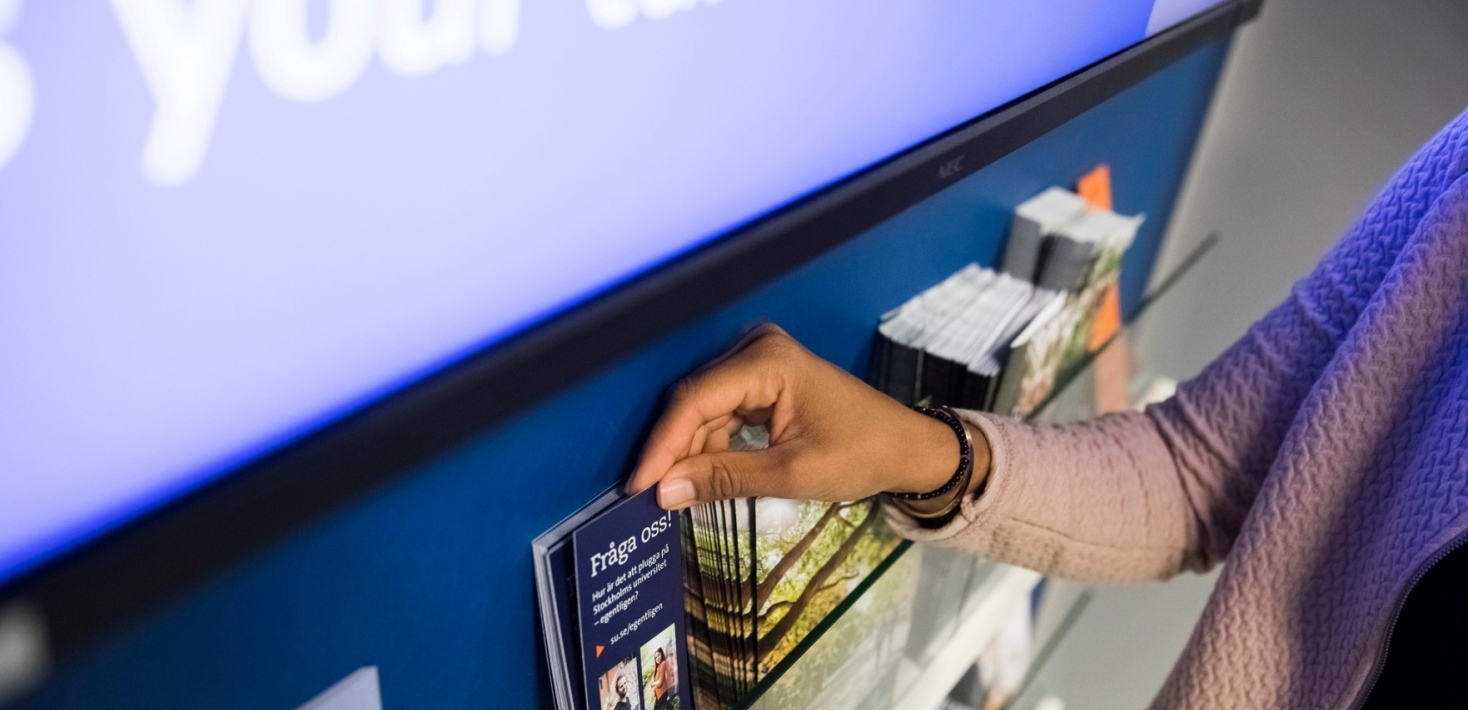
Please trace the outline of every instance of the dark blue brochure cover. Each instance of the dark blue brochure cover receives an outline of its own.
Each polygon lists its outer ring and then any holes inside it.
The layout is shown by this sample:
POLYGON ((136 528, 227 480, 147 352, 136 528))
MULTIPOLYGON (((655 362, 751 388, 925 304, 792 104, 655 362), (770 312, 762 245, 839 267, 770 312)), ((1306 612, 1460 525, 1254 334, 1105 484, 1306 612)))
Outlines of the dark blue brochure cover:
POLYGON ((588 710, 690 710, 684 607, 683 571, 678 514, 662 510, 655 502, 655 488, 616 504, 574 532, 576 596, 588 710))

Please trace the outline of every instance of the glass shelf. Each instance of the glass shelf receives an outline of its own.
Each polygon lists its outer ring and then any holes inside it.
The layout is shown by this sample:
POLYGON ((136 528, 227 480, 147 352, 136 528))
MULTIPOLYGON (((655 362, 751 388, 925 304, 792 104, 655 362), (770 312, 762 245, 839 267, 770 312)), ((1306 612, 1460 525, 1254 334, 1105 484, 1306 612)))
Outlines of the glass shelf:
MULTIPOLYGON (((995 634, 1000 617, 1021 603, 1029 604, 1041 576, 1031 571, 987 562, 965 553, 904 541, 747 694, 737 710, 820 707, 824 710, 935 709, 995 634)), ((1058 378, 1052 393, 1027 419, 1066 422, 1091 416, 1097 411, 1097 370, 1121 358, 1132 372, 1140 372, 1137 331, 1155 307, 1217 241, 1210 235, 1138 304, 1119 333, 1058 378)), ((1025 710, 1037 701, 1043 672, 1090 600, 1090 593, 1079 588, 1051 618, 1059 621, 1036 630, 1034 657, 1010 707, 1025 710)), ((1132 376, 1127 396, 1134 399, 1144 378, 1132 376)))
POLYGON ((1095 595, 1086 587, 1074 587, 1072 596, 1060 602, 1052 612, 1053 626, 1036 630, 1035 651, 1025 675, 1013 697, 1001 706, 1006 710, 1035 710, 1052 692, 1058 664, 1052 663, 1061 653, 1070 634, 1095 595))
POLYGON ((989 563, 962 552, 932 546, 912 545, 900 555, 892 555, 893 565, 807 648, 798 662, 783 666, 781 675, 759 689, 743 707, 767 709, 784 708, 862 709, 866 708, 933 708, 989 641, 999 619, 1019 605, 1028 606, 1039 575, 1026 570, 989 563))

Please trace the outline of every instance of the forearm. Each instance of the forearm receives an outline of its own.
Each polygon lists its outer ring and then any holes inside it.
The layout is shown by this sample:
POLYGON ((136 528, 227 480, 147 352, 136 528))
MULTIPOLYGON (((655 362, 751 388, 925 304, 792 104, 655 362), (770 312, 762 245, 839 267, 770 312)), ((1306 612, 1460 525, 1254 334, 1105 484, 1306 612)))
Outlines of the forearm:
POLYGON ((961 547, 992 559, 1072 579, 1126 581, 1165 578, 1185 569, 1204 569, 1212 560, 1200 552, 1198 529, 1166 444, 1148 415, 1136 413, 1109 415, 1090 422, 1062 426, 1036 425, 975 413, 963 414, 984 437, 992 462, 980 496, 967 498, 952 523, 930 531, 888 505, 889 518, 901 533, 913 538, 961 547))

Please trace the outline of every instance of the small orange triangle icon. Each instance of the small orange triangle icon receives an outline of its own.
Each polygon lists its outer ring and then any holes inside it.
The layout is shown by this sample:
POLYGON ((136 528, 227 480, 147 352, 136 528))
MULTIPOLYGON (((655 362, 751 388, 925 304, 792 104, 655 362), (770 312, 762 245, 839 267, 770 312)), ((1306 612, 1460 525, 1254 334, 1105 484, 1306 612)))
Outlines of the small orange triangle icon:
POLYGON ((596 657, 599 658, 603 651, 605 647, 598 644, 595 648, 596 657))

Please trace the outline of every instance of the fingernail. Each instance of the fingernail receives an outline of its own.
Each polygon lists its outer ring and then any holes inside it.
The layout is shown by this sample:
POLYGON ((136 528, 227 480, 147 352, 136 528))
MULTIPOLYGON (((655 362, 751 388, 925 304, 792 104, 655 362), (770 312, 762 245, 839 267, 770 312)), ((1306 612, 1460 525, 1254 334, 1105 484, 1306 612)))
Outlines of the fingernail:
POLYGON ((660 482, 657 495, 659 505, 668 510, 679 510, 693 504, 695 496, 694 486, 690 480, 684 479, 660 482))

